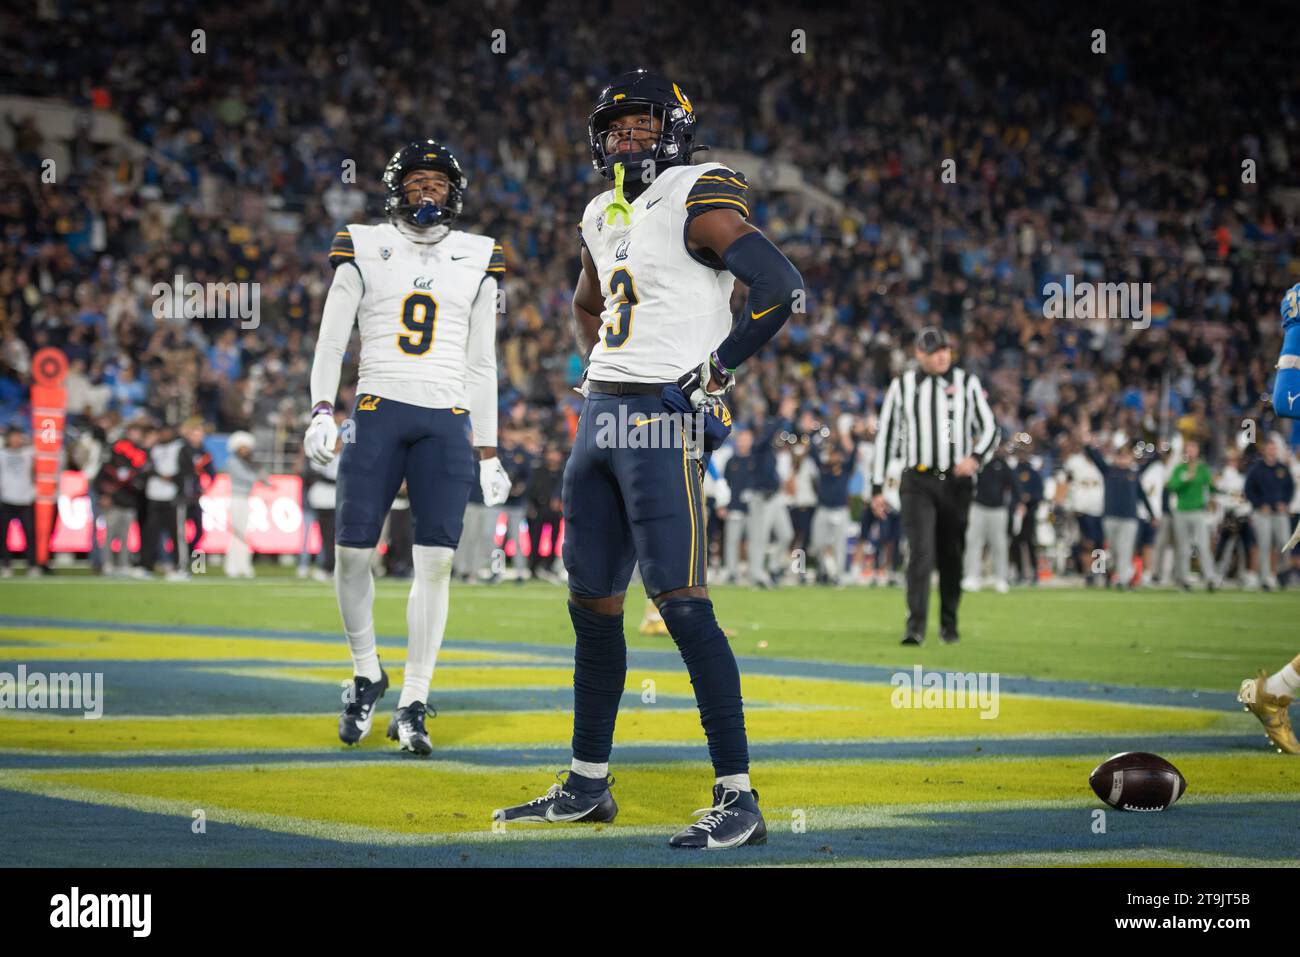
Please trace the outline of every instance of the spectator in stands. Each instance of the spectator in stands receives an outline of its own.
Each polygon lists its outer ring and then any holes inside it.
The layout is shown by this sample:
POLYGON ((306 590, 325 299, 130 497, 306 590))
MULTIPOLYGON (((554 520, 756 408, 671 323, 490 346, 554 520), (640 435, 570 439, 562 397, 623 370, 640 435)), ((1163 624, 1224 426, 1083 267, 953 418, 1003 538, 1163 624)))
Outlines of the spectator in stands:
POLYGON ((1215 558, 1219 579, 1226 582, 1235 566, 1238 580, 1246 587, 1254 582, 1253 571, 1257 557, 1255 553, 1255 538, 1251 525, 1251 506, 1245 495, 1245 474, 1241 468, 1242 455, 1239 449, 1230 447, 1225 454, 1223 467, 1215 478, 1216 500, 1220 520, 1215 542, 1215 558))
MULTIPOLYGON (((1119 444, 1108 461, 1085 432, 1084 451, 1102 474, 1104 486, 1104 515, 1103 520, 1104 542, 1108 552, 1107 586, 1122 591, 1132 587, 1134 576, 1134 560, 1139 528, 1139 516, 1144 512, 1149 522, 1156 523, 1153 509, 1141 484, 1141 468, 1137 465, 1132 448, 1126 436, 1118 437, 1119 444)), ((1213 566, 1212 557, 1205 553, 1201 560, 1213 566)))
POLYGON ((1279 461, 1276 442, 1269 440, 1264 443, 1261 457, 1248 469, 1245 480, 1244 494, 1252 509, 1251 524, 1257 548, 1257 576, 1261 588, 1267 592, 1279 586, 1278 573, 1287 571, 1285 559, 1279 551, 1289 538, 1292 530, 1287 508, 1296 488, 1289 469, 1279 461))
MULTIPOLYGON (((750 429, 742 428, 734 432, 731 440, 734 448, 725 465, 724 478, 729 491, 729 501, 725 507, 724 552, 725 580, 734 584, 742 583, 740 568, 742 544, 749 525, 748 511, 759 466, 759 462, 753 451, 754 434, 750 429)), ((750 581, 753 580, 752 564, 754 559, 751 547, 750 561, 751 565, 750 581)))
POLYGON ((204 534, 201 500, 215 477, 216 471, 212 458, 205 445, 205 427, 202 419, 190 418, 183 426, 182 433, 185 443, 181 452, 188 460, 182 471, 181 500, 184 506, 187 551, 193 555, 204 534))
POLYGON ((158 571, 164 540, 170 545, 173 565, 168 577, 180 579, 188 576, 189 558, 183 531, 184 509, 182 490, 189 459, 184 453, 184 441, 171 426, 164 424, 157 429, 148 453, 145 486, 146 512, 141 541, 141 566, 149 572, 158 571))
POLYGON ((105 518, 106 533, 104 546, 108 553, 107 571, 109 575, 119 576, 144 571, 131 563, 129 532, 141 511, 145 480, 143 472, 148 458, 146 447, 146 430, 141 422, 127 424, 122 437, 112 444, 109 454, 93 483, 93 493, 97 495, 105 518))
POLYGON ((1219 583, 1210 542, 1209 509, 1214 488, 1212 475, 1200 456, 1200 444, 1195 441, 1187 441, 1184 448, 1184 461, 1175 466, 1167 483, 1172 500, 1178 583, 1184 590, 1191 591, 1190 574, 1192 549, 1196 550, 1200 566, 1202 579, 1210 591, 1216 590, 1219 583))
POLYGON ((835 432, 819 450, 810 443, 810 457, 816 468, 816 486, 817 504, 812 523, 812 542, 818 565, 818 583, 838 585, 842 583, 847 564, 847 546, 851 519, 849 509, 849 483, 853 475, 852 466, 857 454, 857 444, 852 435, 845 432, 835 432))
POLYGON ((19 522, 25 542, 23 555, 29 576, 41 575, 41 571, 36 562, 36 541, 34 519, 35 485, 34 476, 34 454, 23 430, 12 425, 6 432, 6 445, 0 452, 0 577, 11 578, 12 572, 9 566, 10 556, 8 541, 12 521, 19 522))
POLYGON ((547 445, 541 465, 533 472, 528 491, 528 520, 530 544, 529 571, 534 578, 555 579, 552 570, 557 550, 555 546, 559 539, 560 522, 562 515, 561 490, 564 466, 564 454, 562 449, 554 445, 547 445), (544 532, 549 532, 550 552, 544 557, 541 549, 544 532))
POLYGON ((1011 522, 1011 511, 1017 504, 1019 493, 1015 472, 1003 448, 981 467, 975 478, 974 496, 966 533, 964 591, 978 591, 982 587, 984 550, 988 546, 995 590, 1002 594, 1009 590, 1008 571, 1010 557, 1009 530, 1011 522))
POLYGON ((230 480, 230 507, 228 527, 229 533, 225 563, 225 575, 232 578, 255 578, 252 556, 254 552, 250 539, 250 498, 256 486, 269 477, 264 470, 259 470, 252 460, 256 442, 251 433, 240 431, 232 434, 227 440, 228 459, 226 465, 230 480))

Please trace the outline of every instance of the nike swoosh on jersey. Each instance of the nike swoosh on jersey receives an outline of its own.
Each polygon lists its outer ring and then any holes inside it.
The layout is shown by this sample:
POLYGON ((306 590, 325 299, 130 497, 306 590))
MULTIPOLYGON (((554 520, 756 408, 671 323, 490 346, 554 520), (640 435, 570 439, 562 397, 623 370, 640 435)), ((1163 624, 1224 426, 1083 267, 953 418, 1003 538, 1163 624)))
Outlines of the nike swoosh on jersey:
POLYGON ((470 258, 469 255, 456 256, 454 255, 450 257, 452 261, 459 261, 470 258))
POLYGON ((757 320, 768 314, 781 306, 780 302, 778 304, 771 307, 760 313, 753 313, 751 310, 751 315, 752 319, 757 320))
POLYGON ((652 423, 660 420, 663 416, 657 416, 649 418, 643 416, 632 420, 631 424, 635 427, 638 427, 652 423))
POLYGON ((663 197, 661 196, 651 201, 647 202, 646 207, 647 211, 661 200, 663 197))

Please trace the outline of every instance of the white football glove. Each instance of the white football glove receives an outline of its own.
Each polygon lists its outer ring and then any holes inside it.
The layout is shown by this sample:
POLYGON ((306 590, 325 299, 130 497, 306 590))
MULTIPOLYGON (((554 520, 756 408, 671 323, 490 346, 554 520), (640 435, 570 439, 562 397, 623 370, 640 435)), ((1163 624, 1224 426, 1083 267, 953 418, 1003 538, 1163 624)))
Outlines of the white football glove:
POLYGON ((328 465, 334 458, 338 435, 338 428, 332 412, 322 411, 314 415, 304 437, 304 453, 315 463, 322 466, 328 465))
POLYGON ((499 505, 505 502, 509 496, 511 481, 499 458, 495 457, 480 460, 479 476, 484 504, 490 507, 499 505))

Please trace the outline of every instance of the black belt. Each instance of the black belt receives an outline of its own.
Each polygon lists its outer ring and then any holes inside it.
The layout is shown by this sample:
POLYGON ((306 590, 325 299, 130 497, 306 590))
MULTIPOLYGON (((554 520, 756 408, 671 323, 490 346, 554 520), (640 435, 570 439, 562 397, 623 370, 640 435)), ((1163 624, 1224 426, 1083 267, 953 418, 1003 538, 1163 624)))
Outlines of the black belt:
POLYGON ((919 465, 914 467, 908 467, 905 471, 923 475, 935 476, 942 479, 951 474, 951 469, 940 469, 923 465, 919 465))
POLYGON ((587 383, 590 392, 596 392, 618 396, 627 395, 659 395, 664 388, 675 383, 612 382, 588 379, 587 383))

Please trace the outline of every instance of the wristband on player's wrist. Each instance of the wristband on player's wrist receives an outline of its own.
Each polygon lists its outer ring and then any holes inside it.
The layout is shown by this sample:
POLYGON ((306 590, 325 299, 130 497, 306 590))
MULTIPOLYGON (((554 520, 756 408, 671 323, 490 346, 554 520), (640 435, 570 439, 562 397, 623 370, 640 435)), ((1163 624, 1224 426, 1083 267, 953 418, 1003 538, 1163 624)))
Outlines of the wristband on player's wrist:
MULTIPOLYGON (((722 388, 716 394, 723 394, 735 385, 735 370, 727 368, 719 359, 716 351, 710 355, 709 363, 711 378, 715 378, 722 383, 722 388)), ((707 392, 707 380, 704 384, 707 392)))
POLYGON ((320 401, 312 409, 311 414, 313 418, 317 415, 324 413, 331 414, 333 413, 333 404, 327 401, 320 401))

